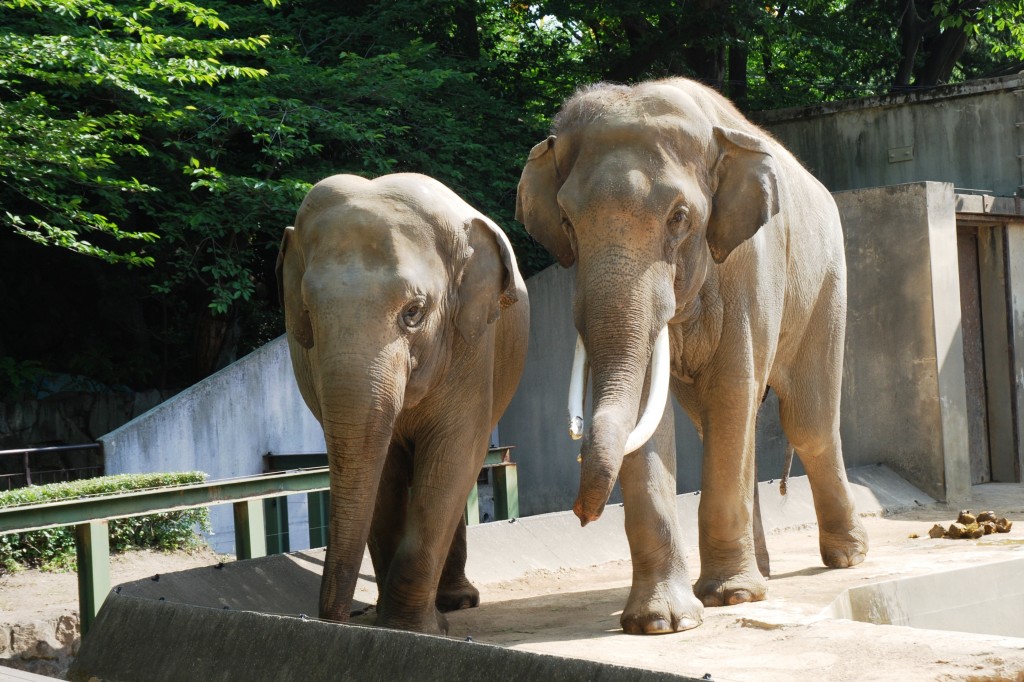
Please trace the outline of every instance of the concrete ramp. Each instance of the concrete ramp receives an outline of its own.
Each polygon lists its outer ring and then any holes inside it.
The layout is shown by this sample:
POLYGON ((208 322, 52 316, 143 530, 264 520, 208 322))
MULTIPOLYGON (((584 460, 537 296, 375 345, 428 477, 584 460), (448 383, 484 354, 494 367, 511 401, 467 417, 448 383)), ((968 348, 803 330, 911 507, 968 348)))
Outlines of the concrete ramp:
POLYGON ((336 682, 341 681, 494 682, 502 680, 558 680, 562 682, 662 682, 696 680, 692 677, 536 653, 419 634, 226 609, 214 609, 112 594, 104 605, 67 677, 75 682, 116 681, 177 682, 182 680, 260 682, 336 682))

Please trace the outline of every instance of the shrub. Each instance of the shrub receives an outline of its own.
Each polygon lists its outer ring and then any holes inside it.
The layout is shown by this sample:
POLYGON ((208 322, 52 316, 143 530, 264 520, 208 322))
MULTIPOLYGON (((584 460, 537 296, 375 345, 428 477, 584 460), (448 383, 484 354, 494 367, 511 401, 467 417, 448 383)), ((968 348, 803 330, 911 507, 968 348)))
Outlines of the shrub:
MULTIPOLYGON (((203 542, 195 530, 209 531, 209 510, 204 507, 114 520, 109 523, 110 548, 112 553, 123 552, 132 549, 150 548, 163 550, 194 549, 203 542)), ((206 474, 202 472, 180 472, 175 473, 124 474, 22 488, 0 492, 0 510, 14 505, 33 504, 133 491, 164 486, 184 485, 206 481, 206 474)), ((77 568, 73 525, 36 531, 0 535, 0 574, 16 570, 20 567, 40 568, 44 570, 71 570, 77 568)))

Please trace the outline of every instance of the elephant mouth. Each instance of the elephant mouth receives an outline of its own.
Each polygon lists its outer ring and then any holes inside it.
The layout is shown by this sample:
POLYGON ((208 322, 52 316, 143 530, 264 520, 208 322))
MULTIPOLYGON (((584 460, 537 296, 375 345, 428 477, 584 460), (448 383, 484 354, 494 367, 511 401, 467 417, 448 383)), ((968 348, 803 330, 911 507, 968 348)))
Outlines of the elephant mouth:
MULTIPOLYGON (((636 451, 652 437, 662 418, 667 399, 670 377, 670 359, 668 329, 667 325, 661 329, 655 342, 650 361, 650 372, 651 378, 647 402, 643 412, 626 441, 623 455, 636 451)), ((574 441, 583 438, 585 428, 583 413, 589 364, 585 344, 578 334, 570 378, 568 404, 569 435, 574 441)))

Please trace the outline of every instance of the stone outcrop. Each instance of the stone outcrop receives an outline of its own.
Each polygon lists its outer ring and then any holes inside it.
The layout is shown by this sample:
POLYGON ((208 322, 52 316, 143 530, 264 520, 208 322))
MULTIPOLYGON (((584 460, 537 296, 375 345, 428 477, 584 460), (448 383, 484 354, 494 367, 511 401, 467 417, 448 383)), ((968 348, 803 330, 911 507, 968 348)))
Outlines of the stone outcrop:
POLYGON ((60 609, 20 618, 0 617, 0 666, 17 669, 61 679, 77 655, 80 644, 78 612, 72 610, 60 609))

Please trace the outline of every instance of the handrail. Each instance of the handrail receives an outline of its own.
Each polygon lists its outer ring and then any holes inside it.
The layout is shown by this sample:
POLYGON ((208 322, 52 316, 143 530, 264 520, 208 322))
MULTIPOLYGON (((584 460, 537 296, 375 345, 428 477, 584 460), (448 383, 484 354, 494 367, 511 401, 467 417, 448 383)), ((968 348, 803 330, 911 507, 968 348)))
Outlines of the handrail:
POLYGON ((29 454, 48 452, 55 452, 75 450, 102 449, 102 444, 97 442, 89 443, 65 445, 53 446, 29 447, 16 449, 0 450, 0 456, 6 455, 29 454))
POLYGON ((201 483, 91 496, 43 503, 13 505, 0 508, 0 534, 29 531, 71 525, 75 527, 75 542, 78 567, 79 607, 82 636, 86 634, 111 588, 109 569, 109 520, 232 502, 234 509, 236 555, 240 560, 266 555, 265 525, 262 498, 329 489, 329 475, 326 466, 231 479, 222 479, 201 483))
MULTIPOLYGON (((252 476, 89 496, 74 499, 0 507, 0 535, 74 525, 78 567, 79 609, 82 635, 86 633, 110 590, 109 561, 109 520, 228 503, 234 506, 236 558, 242 559, 266 556, 265 520, 262 499, 296 493, 329 490, 329 471, 327 467, 293 469, 252 476)), ((484 467, 494 467, 495 517, 505 519, 518 517, 518 488, 516 466, 509 458, 510 446, 490 448, 484 467)), ((479 523, 477 491, 474 485, 466 505, 466 523, 479 523)))
MULTIPOLYGON (((48 453, 72 451, 93 450, 100 450, 102 455, 102 443, 98 442, 53 446, 29 447, 16 449, 0 450, 0 456, 16 456, 20 455, 23 459, 23 464, 25 481, 28 486, 33 484, 30 462, 30 456, 41 453, 48 453)), ((22 474, 10 474, 10 476, 17 475, 22 474)))
POLYGON ((329 488, 327 468, 321 467, 230 479, 219 479, 202 483, 177 486, 166 486, 145 490, 107 494, 32 504, 14 505, 0 508, 0 534, 31 531, 95 521, 105 521, 160 512, 175 511, 204 506, 296 493, 324 490, 329 488))

